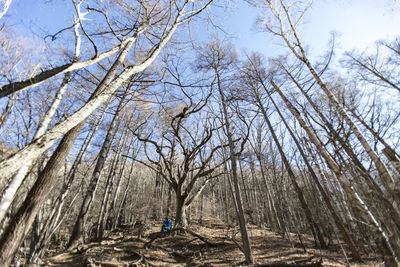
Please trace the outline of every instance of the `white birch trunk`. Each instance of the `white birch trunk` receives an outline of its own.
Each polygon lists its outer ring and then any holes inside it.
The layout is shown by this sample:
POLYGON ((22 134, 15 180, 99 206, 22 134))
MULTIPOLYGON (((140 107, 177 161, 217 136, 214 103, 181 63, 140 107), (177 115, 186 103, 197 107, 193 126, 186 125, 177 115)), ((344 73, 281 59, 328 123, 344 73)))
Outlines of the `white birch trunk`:
POLYGON ((3 8, 3 9, 0 13, 0 19, 6 14, 8 10, 10 5, 11 5, 12 1, 13 0, 5 0, 5 2, 3 8))
MULTIPOLYGON (((0 197, 0 221, 3 220, 17 192, 35 159, 29 159, 22 162, 20 162, 24 165, 20 168, 16 174, 12 176, 11 180, 5 189, 2 193, 0 197)), ((49 125, 51 120, 59 105, 68 85, 68 83, 70 80, 70 75, 66 74, 63 83, 54 100, 51 106, 44 116, 42 121, 34 136, 34 140, 44 134, 49 125)))
MULTIPOLYGON (((80 109, 72 115, 56 125, 41 136, 34 140, 27 146, 16 153, 0 162, 0 168, 2 171, 0 174, 0 179, 5 179, 22 167, 25 161, 31 161, 37 159, 59 139, 78 124, 86 119, 95 109, 108 100, 117 89, 134 74, 141 72, 147 68, 156 58, 163 48, 171 38, 178 25, 179 24, 175 24, 164 38, 160 42, 157 47, 150 56, 141 63, 127 68, 120 74, 118 78, 108 84, 104 90, 90 100, 80 109)), ((126 54, 134 42, 128 42, 128 43, 123 50, 126 54)))
MULTIPOLYGON (((11 180, 7 186, 3 191, 0 197, 0 222, 4 219, 9 208, 17 192, 34 161, 33 159, 23 161, 24 165, 18 170, 18 172, 12 176, 11 180)), ((43 135, 48 128, 52 119, 62 100, 72 76, 72 72, 67 72, 64 77, 61 85, 50 107, 47 111, 43 117, 41 122, 38 127, 34 136, 33 141, 43 135)), ((78 30, 78 24, 76 23, 74 27, 76 39, 74 61, 78 60, 80 52, 80 48, 81 40, 78 30)))
MULTIPOLYGON (((133 75, 142 72, 153 63, 164 47, 170 40, 179 25, 189 20, 193 17, 200 13, 209 6, 214 0, 209 1, 197 10, 190 12, 184 12, 189 0, 185 3, 179 11, 171 27, 146 59, 140 63, 126 68, 117 78, 108 84, 100 85, 106 87, 92 98, 80 109, 72 115, 59 123, 47 132, 35 140, 30 144, 16 153, 5 159, 0 162, 0 168, 2 171, 0 174, 0 179, 6 179, 12 175, 25 164, 22 162, 34 160, 38 158, 60 138, 77 125, 85 120, 93 111, 110 98, 117 89, 133 75)), ((148 25, 142 25, 138 30, 133 37, 129 38, 121 50, 121 56, 125 57, 130 48, 140 34, 144 32, 148 25)), ((0 88, 0 98, 1 96, 2 88, 0 88)))

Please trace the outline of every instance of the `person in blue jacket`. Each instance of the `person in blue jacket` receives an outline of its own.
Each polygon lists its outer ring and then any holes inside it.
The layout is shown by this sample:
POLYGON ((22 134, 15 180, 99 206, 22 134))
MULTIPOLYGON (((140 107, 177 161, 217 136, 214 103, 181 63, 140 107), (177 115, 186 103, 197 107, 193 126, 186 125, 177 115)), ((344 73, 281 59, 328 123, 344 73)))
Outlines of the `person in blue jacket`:
POLYGON ((163 222, 162 228, 161 231, 162 232, 171 230, 171 225, 172 223, 171 218, 170 220, 167 216, 163 222))

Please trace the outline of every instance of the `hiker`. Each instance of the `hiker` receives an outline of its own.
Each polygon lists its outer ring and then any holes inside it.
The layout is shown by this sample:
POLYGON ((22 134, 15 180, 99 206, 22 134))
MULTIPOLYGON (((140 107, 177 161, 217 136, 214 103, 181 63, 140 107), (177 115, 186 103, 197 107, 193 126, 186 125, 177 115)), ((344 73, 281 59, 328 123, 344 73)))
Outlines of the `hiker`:
POLYGON ((168 231, 172 230, 171 229, 171 222, 172 224, 171 218, 170 220, 167 216, 163 222, 163 223, 162 227, 161 232, 168 231))

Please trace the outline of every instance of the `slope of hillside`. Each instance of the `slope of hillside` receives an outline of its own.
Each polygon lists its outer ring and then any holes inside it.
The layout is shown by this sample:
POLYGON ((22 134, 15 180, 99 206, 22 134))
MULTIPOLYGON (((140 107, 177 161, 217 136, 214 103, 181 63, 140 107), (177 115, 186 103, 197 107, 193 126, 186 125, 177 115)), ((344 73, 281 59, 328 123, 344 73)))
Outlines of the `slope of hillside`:
MULTIPOLYGON (((218 222, 207 221, 203 226, 193 225, 186 234, 171 234, 163 236, 158 235, 160 226, 154 223, 147 229, 143 230, 142 236, 137 237, 141 231, 140 227, 129 227, 108 233, 106 238, 99 242, 91 242, 83 245, 71 252, 63 252, 43 260, 44 266, 244 266, 244 257, 238 246, 240 238, 238 231, 218 222)), ((254 266, 346 266, 346 260, 340 250, 340 246, 335 246, 328 250, 321 250, 313 248, 313 244, 308 237, 303 236, 302 241, 306 248, 304 249, 297 235, 290 235, 290 240, 267 230, 258 228, 250 225, 249 230, 254 257, 256 262, 254 266)), ((350 262, 350 266, 379 266, 383 264, 372 254, 370 258, 365 258, 363 263, 350 262)))

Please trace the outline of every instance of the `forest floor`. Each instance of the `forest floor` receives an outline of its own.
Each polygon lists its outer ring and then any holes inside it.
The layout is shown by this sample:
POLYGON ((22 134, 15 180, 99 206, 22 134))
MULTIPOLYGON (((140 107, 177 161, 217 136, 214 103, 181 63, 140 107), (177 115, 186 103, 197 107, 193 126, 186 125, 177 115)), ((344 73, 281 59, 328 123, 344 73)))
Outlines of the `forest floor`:
MULTIPOLYGON (((143 232, 142 236, 138 239, 138 228, 127 227, 123 229, 118 229, 106 234, 106 238, 99 242, 90 242, 83 245, 71 252, 52 251, 54 256, 43 258, 43 266, 147 266, 201 266, 205 267, 218 266, 245 266, 243 254, 238 246, 240 235, 237 231, 218 222, 207 221, 203 226, 192 225, 186 235, 175 234, 159 236, 160 224, 154 224, 143 232)), ((250 225, 248 230, 254 258, 256 263, 251 266, 346 266, 346 260, 339 246, 324 250, 314 249, 312 239, 303 235, 303 242, 306 248, 306 252, 296 234, 292 234, 289 241, 287 237, 284 239, 279 235, 267 230, 250 225)), ((363 263, 349 261, 351 266, 383 266, 382 261, 375 255, 365 256, 363 263)))

